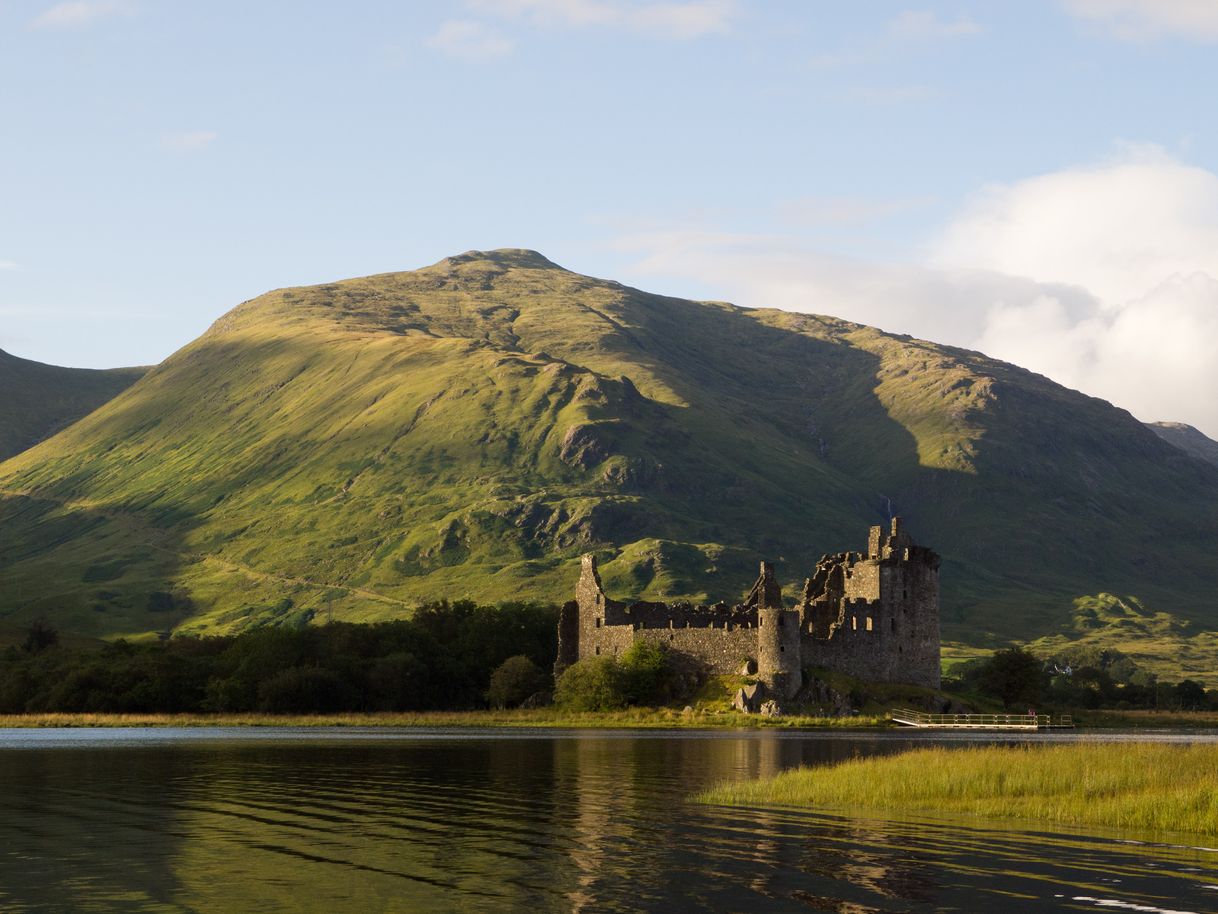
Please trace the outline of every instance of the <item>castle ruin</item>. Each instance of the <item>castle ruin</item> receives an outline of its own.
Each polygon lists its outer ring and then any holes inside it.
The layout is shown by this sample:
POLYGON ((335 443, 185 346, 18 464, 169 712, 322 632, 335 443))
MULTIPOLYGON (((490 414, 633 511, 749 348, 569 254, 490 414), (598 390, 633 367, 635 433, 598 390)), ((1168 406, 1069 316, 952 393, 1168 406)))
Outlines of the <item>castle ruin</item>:
POLYGON ((939 556, 931 549, 916 545, 894 517, 888 527, 871 526, 867 553, 847 552, 823 556, 806 582, 796 607, 786 608, 770 563, 762 562, 759 578, 741 605, 700 605, 638 601, 629 604, 609 599, 603 590, 594 555, 584 555, 575 600, 563 605, 559 623, 559 651, 556 674, 580 659, 623 653, 636 639, 651 639, 698 660, 710 674, 732 674, 752 668, 769 693, 787 699, 799 692, 805 668, 823 667, 872 681, 940 687, 939 556))

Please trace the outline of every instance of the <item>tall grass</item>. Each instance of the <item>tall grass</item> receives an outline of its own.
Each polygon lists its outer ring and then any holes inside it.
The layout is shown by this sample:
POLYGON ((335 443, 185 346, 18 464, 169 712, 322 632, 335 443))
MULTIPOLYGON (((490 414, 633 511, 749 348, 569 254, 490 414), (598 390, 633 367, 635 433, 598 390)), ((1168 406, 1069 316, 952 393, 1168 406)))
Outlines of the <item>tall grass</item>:
POLYGON ((759 781, 721 784, 697 798, 703 803, 839 808, 960 815, 1154 831, 1174 831, 1218 835, 1218 745, 1119 744, 1089 743, 1071 745, 953 749, 935 748, 918 749, 890 757, 857 759, 828 768, 802 768, 759 781))

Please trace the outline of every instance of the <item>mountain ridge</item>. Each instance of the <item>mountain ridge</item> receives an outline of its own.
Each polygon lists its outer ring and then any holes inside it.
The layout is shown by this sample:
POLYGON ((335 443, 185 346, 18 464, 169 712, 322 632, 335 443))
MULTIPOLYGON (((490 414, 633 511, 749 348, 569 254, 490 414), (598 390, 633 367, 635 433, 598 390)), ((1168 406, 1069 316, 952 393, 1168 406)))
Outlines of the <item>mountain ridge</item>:
POLYGON ((1214 465, 1218 466, 1218 441, 1213 440, 1194 427, 1185 423, 1175 422, 1154 422, 1145 424, 1163 440, 1191 455, 1214 465))
POLYGON ((40 442, 103 404, 138 380, 148 369, 144 367, 105 369, 83 369, 54 366, 19 357, 0 349, 0 389, 5 393, 0 406, 0 462, 40 442))
POLYGON ((1218 626, 1207 556, 1218 543, 1218 471, 1162 441, 1123 410, 986 356, 823 316, 659 296, 566 270, 533 251, 466 252, 417 270, 275 290, 237 306, 114 401, 34 450, 0 464, 0 520, 29 538, 20 555, 0 559, 0 601, 14 621, 44 612, 92 634, 227 630, 324 618, 379 619, 431 597, 566 599, 580 551, 598 551, 607 587, 618 596, 730 599, 746 587, 760 557, 775 560, 790 594, 821 554, 859 546, 868 524, 900 511, 916 536, 945 555, 944 630, 973 644, 1050 634, 1069 621, 1074 599, 1088 593, 1129 592, 1200 624, 1218 626), (14 588, 52 577, 64 581, 57 592, 15 600, 14 588))

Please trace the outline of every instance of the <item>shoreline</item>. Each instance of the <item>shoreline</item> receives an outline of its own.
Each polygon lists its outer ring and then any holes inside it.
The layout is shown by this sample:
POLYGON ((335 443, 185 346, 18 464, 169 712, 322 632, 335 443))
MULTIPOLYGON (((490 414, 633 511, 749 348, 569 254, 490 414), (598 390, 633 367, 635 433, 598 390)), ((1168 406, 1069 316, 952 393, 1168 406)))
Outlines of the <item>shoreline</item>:
MULTIPOLYGON (((542 709, 403 712, 338 712, 330 714, 204 713, 165 714, 155 713, 54 713, 0 714, 0 729, 83 728, 170 728, 227 727, 271 728, 373 727, 392 729, 433 728, 490 728, 629 729, 686 730, 692 729, 753 730, 771 729, 813 731, 838 730, 852 731, 871 730, 898 731, 908 729, 912 733, 935 733, 933 729, 915 730, 898 726, 885 715, 865 715, 854 717, 824 717, 793 715, 772 717, 728 711, 657 709, 631 709, 609 712, 564 712, 551 708, 542 709)), ((1095 711, 1084 714, 1077 729, 1090 731, 1123 730, 1197 730, 1218 728, 1218 714, 1210 712, 1163 712, 1095 711)))
POLYGON ((450 728, 658 729, 663 730, 716 729, 856 730, 893 729, 897 726, 882 717, 833 718, 796 716, 768 717, 731 712, 681 711, 670 709, 650 709, 609 712, 562 712, 551 709, 532 710, 433 712, 378 712, 288 715, 253 713, 182 714, 90 713, 0 714, 0 729, 89 728, 193 728, 202 727, 313 728, 374 727, 391 729, 450 728))

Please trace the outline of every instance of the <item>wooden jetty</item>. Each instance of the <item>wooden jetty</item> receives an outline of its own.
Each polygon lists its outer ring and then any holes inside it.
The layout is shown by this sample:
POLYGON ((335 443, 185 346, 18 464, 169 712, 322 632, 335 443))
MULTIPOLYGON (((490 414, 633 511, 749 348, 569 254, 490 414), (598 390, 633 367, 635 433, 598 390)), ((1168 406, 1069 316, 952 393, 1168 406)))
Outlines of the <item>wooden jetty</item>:
POLYGON ((1070 715, 1058 715, 1055 720, 1052 715, 1010 714, 937 714, 907 709, 896 709, 891 712, 891 719, 898 724, 921 729, 956 729, 1034 731, 1056 729, 1071 729, 1075 726, 1070 715))

